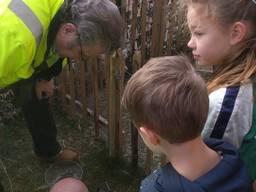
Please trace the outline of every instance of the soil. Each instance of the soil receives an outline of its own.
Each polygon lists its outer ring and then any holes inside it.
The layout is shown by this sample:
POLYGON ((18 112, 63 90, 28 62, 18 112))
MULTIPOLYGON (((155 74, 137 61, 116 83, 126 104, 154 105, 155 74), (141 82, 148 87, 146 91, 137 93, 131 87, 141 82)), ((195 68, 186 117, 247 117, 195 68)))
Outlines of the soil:
MULTIPOLYGON (((134 166, 123 160, 117 160, 108 158, 106 146, 104 141, 100 139, 96 139, 93 135, 94 134, 93 125, 91 121, 77 123, 69 119, 68 116, 61 111, 58 106, 54 106, 54 111, 58 132, 58 139, 63 146, 73 147, 74 148, 81 152, 81 159, 79 163, 82 168, 84 173, 82 179, 86 184, 91 192, 98 192, 115 192, 133 192, 138 191, 140 182, 144 176, 142 169, 134 166)), ((50 190, 45 180, 45 173, 50 164, 40 162, 33 153, 32 142, 31 137, 27 129, 22 115, 16 115, 15 118, 0 122, 0 180, 4 186, 6 192, 46 192, 50 190)))

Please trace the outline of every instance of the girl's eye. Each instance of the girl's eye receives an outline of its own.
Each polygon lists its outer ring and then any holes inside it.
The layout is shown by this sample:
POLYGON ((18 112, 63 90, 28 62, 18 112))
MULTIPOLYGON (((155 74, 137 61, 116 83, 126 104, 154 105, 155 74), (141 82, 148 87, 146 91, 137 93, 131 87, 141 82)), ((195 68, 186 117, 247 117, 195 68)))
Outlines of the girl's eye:
POLYGON ((194 35, 198 36, 202 36, 204 34, 201 32, 194 32, 194 35))

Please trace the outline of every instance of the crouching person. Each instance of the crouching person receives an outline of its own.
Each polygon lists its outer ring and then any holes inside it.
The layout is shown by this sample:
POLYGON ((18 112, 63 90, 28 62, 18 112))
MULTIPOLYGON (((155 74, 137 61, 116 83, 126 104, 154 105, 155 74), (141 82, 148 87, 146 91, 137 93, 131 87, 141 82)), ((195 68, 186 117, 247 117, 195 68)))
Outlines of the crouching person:
POLYGON ((203 191, 220 192, 251 191, 251 181, 243 164, 234 148, 230 145, 220 140, 210 139, 203 141, 200 135, 208 114, 208 94, 204 81, 195 71, 192 65, 186 57, 182 56, 172 56, 152 59, 134 74, 128 82, 123 94, 122 103, 129 113, 144 142, 153 152, 162 153, 167 157, 168 163, 155 171, 143 180, 140 188, 140 192, 160 192, 180 191, 199 192, 203 191))

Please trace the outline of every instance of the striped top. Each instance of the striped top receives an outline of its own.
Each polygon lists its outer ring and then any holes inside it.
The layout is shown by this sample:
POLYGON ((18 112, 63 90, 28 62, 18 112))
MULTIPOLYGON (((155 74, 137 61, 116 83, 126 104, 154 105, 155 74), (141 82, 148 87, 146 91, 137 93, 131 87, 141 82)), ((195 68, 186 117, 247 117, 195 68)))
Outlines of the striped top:
POLYGON ((224 88, 221 88, 213 92, 209 96, 209 111, 207 120, 204 128, 201 135, 205 138, 216 138, 221 139, 232 144, 238 148, 241 146, 244 136, 248 133, 251 128, 252 124, 253 104, 253 90, 252 85, 253 84, 249 83, 244 85, 224 88))

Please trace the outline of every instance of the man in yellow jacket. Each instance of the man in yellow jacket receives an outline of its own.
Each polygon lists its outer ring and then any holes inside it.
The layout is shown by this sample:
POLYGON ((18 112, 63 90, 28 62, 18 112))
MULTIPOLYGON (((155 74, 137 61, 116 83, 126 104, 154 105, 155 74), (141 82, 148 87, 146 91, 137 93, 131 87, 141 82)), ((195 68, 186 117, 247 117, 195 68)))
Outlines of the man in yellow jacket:
POLYGON ((62 68, 63 58, 69 58, 78 62, 89 56, 96 56, 103 53, 110 53, 119 47, 122 34, 121 17, 118 9, 115 4, 108 0, 4 0, 0 0, 0 88, 7 87, 12 87, 22 107, 33 141, 35 154, 42 159, 49 159, 56 157, 62 160, 74 160, 78 158, 78 154, 74 151, 62 148, 57 141, 56 137, 57 133, 55 123, 50 110, 48 99, 53 93, 53 82, 52 78, 60 73, 62 68))

